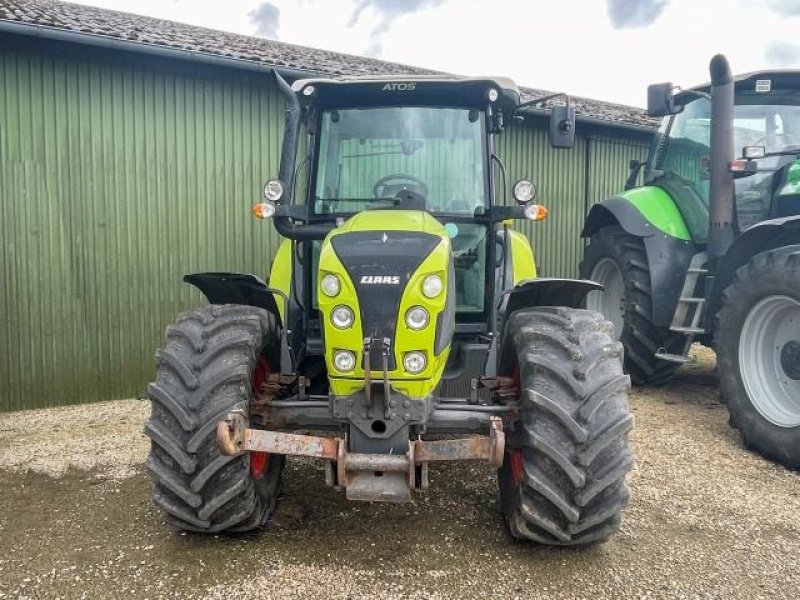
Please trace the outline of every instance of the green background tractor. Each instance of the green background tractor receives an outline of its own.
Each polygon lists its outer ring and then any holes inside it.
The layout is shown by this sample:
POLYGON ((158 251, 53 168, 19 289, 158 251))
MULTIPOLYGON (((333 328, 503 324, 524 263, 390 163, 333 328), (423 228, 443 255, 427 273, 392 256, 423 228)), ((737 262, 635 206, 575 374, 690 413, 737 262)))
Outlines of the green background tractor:
POLYGON ((730 411, 732 421, 750 447, 790 467, 800 467, 800 71, 768 71, 732 77, 727 60, 719 54, 710 62, 711 84, 676 93, 670 83, 649 86, 648 113, 664 117, 645 165, 634 162, 625 191, 592 207, 582 234, 590 239, 581 268, 582 275, 604 285, 605 289, 587 295, 587 306, 603 313, 615 324, 616 334, 626 348, 626 368, 635 383, 664 382, 688 359, 689 348, 695 340, 716 348, 722 396, 730 411), (644 170, 644 185, 634 187, 641 166, 644 170))
MULTIPOLYGON (((429 464, 449 460, 483 460, 497 467, 503 516, 511 534, 517 538, 561 546, 602 541, 617 530, 628 495, 625 477, 634 462, 627 438, 634 423, 626 402, 630 380, 622 371, 622 345, 613 339, 614 327, 599 314, 580 308, 587 292, 600 288, 593 282, 538 278, 528 238, 511 228, 512 219, 541 220, 547 211, 533 202, 536 187, 525 179, 512 186, 517 205, 504 205, 509 188, 502 161, 495 153, 495 137, 525 108, 514 83, 504 78, 299 80, 291 86, 275 76, 288 106, 279 177, 264 184, 265 200, 253 209, 257 217, 270 219, 284 238, 272 266, 268 284, 254 275, 203 273, 184 278, 204 292, 211 305, 181 315, 167 330, 165 347, 157 353, 157 377, 149 388, 153 414, 144 429, 153 442, 147 465, 153 480, 153 497, 168 521, 183 529, 205 532, 249 530, 264 524, 274 508, 285 456, 305 456, 323 460, 326 482, 354 500, 406 502, 429 486, 429 464)), ((575 114, 568 101, 551 109, 551 143, 558 148, 572 146, 575 114)))

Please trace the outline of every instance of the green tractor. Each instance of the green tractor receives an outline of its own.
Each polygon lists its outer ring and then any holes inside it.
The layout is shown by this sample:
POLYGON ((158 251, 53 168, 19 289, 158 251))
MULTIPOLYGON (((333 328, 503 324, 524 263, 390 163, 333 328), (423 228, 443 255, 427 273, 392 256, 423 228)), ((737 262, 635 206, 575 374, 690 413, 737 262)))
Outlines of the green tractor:
POLYGON ((592 207, 581 235, 590 238, 580 272, 605 288, 587 295, 587 307, 602 313, 612 322, 626 351, 625 366, 635 383, 658 383, 667 380, 688 357, 693 341, 713 346, 717 353, 722 398, 729 408, 732 425, 739 429, 747 446, 790 468, 800 468, 800 71, 767 71, 732 77, 726 58, 718 54, 710 63, 711 84, 676 93, 671 83, 651 85, 648 91, 648 114, 664 117, 645 165, 635 160, 624 192, 592 207), (640 167, 644 166, 644 185, 635 187, 640 167))
MULTIPOLYGON (((533 202, 536 187, 525 179, 512 186, 516 203, 504 204, 508 188, 503 164, 495 152, 495 137, 535 103, 522 103, 515 83, 502 78, 318 79, 288 83, 275 76, 287 107, 279 177, 264 184, 265 199, 253 209, 257 217, 270 219, 283 238, 266 281, 251 275, 209 272, 184 277, 206 295, 210 305, 184 313, 167 329, 165 346, 156 353, 157 376, 148 388, 153 410, 144 430, 153 442, 146 466, 153 480, 153 498, 168 521, 181 529, 200 532, 245 531, 265 524, 274 508, 286 456, 305 456, 323 462, 326 482, 353 500, 407 502, 429 486, 429 464, 443 461, 479 459, 497 468, 503 516, 512 537, 552 545, 580 545, 602 541, 618 529, 628 495, 625 477, 634 462, 627 438, 634 423, 626 401, 630 378, 623 373, 622 345, 614 339, 614 327, 599 314, 581 308, 587 293, 600 287, 588 281, 537 278, 528 238, 511 228, 512 219, 541 220, 547 211, 533 202)), ((568 100, 550 110, 551 143, 558 148, 573 145, 575 114, 568 100)))

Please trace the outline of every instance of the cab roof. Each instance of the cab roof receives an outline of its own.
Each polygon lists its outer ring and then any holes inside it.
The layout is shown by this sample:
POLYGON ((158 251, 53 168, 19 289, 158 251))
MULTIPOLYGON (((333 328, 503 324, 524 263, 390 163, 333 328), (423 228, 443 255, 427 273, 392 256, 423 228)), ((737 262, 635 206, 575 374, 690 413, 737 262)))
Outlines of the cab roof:
MULTIPOLYGON (((736 91, 756 91, 756 82, 766 80, 770 81, 770 89, 800 89, 800 70, 792 69, 785 69, 783 70, 769 70, 750 72, 733 76, 736 91)), ((710 92, 711 87, 711 83, 706 83, 690 88, 693 91, 710 92)))
POLYGON ((453 106, 481 108, 489 104, 489 91, 494 88, 499 95, 494 104, 503 109, 515 107, 520 103, 520 93, 515 81, 504 77, 458 77, 416 75, 412 76, 359 76, 334 78, 314 78, 295 81, 291 88, 304 100, 326 107, 345 107, 367 105, 386 105, 407 104, 453 106), (313 95, 305 92, 313 85, 313 95))

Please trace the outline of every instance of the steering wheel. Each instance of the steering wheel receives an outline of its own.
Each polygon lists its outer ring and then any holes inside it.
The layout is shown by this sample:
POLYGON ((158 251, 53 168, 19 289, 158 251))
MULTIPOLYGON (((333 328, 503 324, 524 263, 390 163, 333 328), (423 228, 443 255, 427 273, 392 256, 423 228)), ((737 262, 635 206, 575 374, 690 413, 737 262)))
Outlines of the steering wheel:
POLYGON ((389 196, 393 196, 398 192, 407 189, 402 183, 412 183, 417 189, 411 191, 416 191, 422 195, 427 197, 429 191, 427 185, 420 179, 411 175, 405 174, 392 174, 381 177, 374 185, 373 192, 375 198, 384 198, 389 196), (387 195, 387 188, 392 189, 387 195))

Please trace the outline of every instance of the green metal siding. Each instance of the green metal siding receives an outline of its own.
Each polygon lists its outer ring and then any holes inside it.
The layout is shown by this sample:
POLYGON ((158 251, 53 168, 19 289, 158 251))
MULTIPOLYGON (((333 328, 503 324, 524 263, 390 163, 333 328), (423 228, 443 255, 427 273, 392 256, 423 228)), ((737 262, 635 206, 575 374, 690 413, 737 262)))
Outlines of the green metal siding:
MULTIPOLYGON (((579 125, 575 146, 569 150, 554 150, 549 147, 545 121, 538 125, 510 128, 500 137, 497 152, 507 166, 509 189, 519 178, 529 178, 537 184, 537 202, 547 207, 551 213, 544 222, 519 222, 515 226, 529 237, 533 246, 540 275, 551 277, 577 277, 584 244, 580 234, 585 216, 591 205, 621 190, 628 175, 629 163, 632 158, 644 159, 647 151, 648 136, 622 133, 618 136, 598 135, 579 125)), ((509 195, 506 202, 513 202, 509 195)))
MULTIPOLYGON (((263 180, 277 172, 284 105, 262 76, 169 61, 15 45, 6 40, 0 42, 0 278, 0 411, 140 396, 153 372, 152 351, 161 344, 164 328, 181 311, 204 302, 201 294, 180 280, 186 272, 235 271, 264 274, 279 238, 269 224, 251 219, 249 208, 258 197, 263 180)), ((539 186, 539 198, 553 211, 547 222, 519 225, 532 239, 545 275, 575 275, 582 248, 578 235, 588 202, 620 188, 626 176, 628 159, 644 155, 642 143, 622 138, 591 139, 581 136, 573 151, 551 151, 542 128, 524 126, 505 133, 497 151, 509 165, 509 184, 523 176, 532 176, 539 186)))
POLYGON ((0 411, 140 395, 152 374, 152 352, 161 342, 164 328, 179 311, 203 302, 202 295, 180 280, 187 271, 224 270, 264 273, 277 238, 271 227, 250 217, 250 206, 258 197, 262 180, 277 168, 283 105, 276 94, 250 80, 198 71, 188 76, 174 69, 108 63, 0 48, 0 193, 2 261, 0 292, 0 411))

